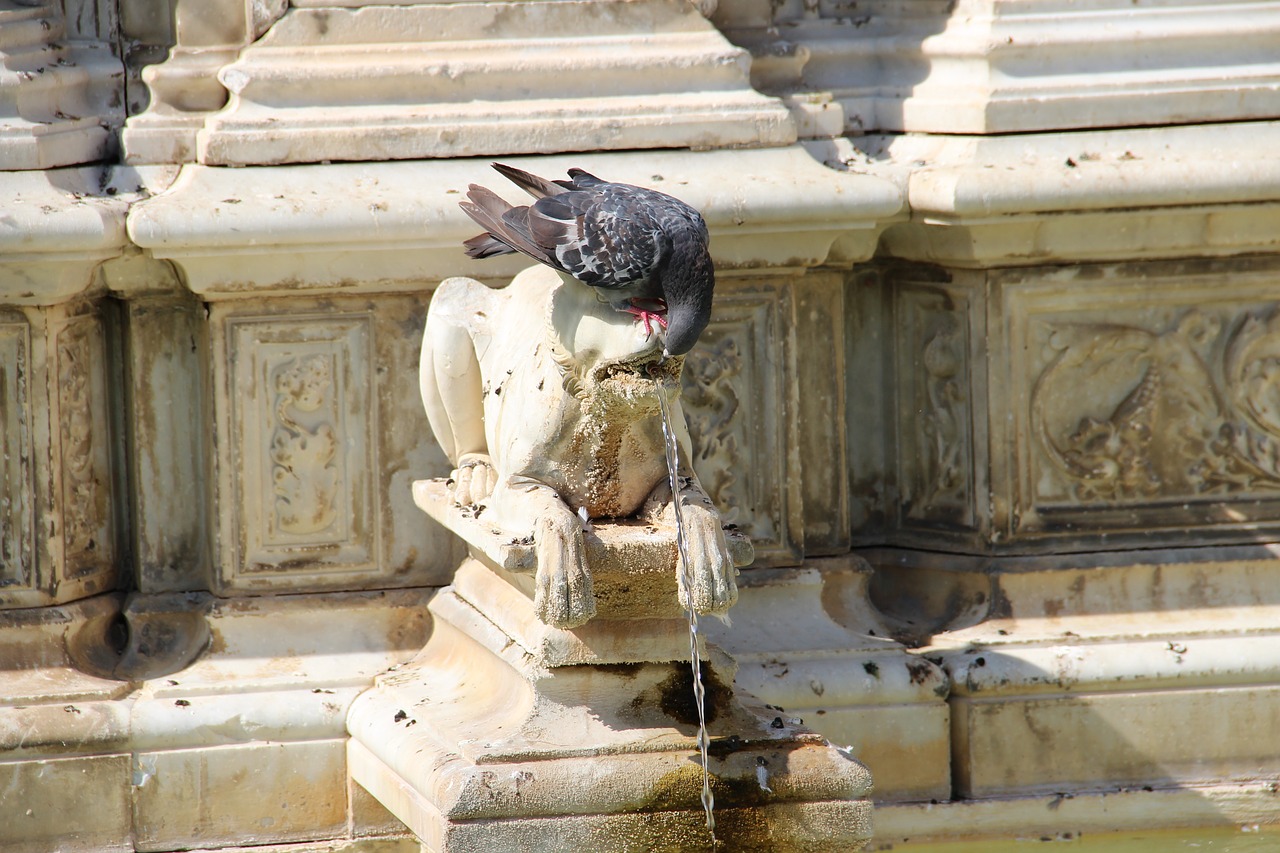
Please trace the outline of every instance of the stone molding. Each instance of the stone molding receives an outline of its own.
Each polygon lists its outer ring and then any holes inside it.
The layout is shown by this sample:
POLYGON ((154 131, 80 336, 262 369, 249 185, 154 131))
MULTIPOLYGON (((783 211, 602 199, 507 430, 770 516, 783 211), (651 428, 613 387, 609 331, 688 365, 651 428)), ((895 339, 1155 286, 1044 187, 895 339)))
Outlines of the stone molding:
MULTIPOLYGON (((133 164, 193 162, 197 148, 197 135, 207 118, 225 106, 230 94, 218 79, 218 71, 235 60, 239 53, 284 13, 285 2, 278 0, 171 0, 172 29, 162 24, 149 33, 138 33, 153 51, 161 42, 172 45, 163 61, 143 66, 140 76, 150 97, 144 111, 131 115, 120 133, 123 161, 133 164)), ((140 19, 156 14, 153 8, 137 14, 140 19)))
POLYGON ((1275 48, 1280 35, 1280 4, 1267 0, 1223 6, 1212 2, 1132 4, 1129 0, 1107 0, 1086 4, 992 0, 955 2, 804 3, 722 2, 712 17, 733 42, 752 51, 752 83, 762 92, 782 97, 792 109, 803 138, 878 131, 950 134, 1000 134, 1101 127, 1189 124, 1274 118, 1280 114, 1280 71, 1275 48))
POLYGON ((143 74, 157 98, 147 114, 130 122, 124 139, 127 162, 198 162, 209 166, 376 160, 587 150, 787 145, 795 140, 795 129, 784 105, 751 89, 748 77, 749 60, 684 0, 574 2, 450 3, 290 9, 255 42, 247 25, 225 34, 221 44, 196 47, 182 36, 182 23, 192 4, 178 3, 179 39, 169 61, 143 74))
POLYGON ((79 34, 69 31, 60 3, 52 2, 30 5, 9 0, 0 4, 0 123, 0 171, 42 170, 103 160, 113 146, 112 134, 124 120, 122 64, 112 55, 108 33, 79 34))

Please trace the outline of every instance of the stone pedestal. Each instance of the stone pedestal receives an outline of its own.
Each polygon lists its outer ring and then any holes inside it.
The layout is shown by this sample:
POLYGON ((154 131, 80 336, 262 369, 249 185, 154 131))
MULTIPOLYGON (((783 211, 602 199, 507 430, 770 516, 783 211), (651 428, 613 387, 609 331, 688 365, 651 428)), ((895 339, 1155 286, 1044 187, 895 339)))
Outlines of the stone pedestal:
MULTIPOLYGON (((573 631, 549 628, 533 616, 527 546, 454 506, 443 482, 416 483, 418 504, 469 542, 471 556, 429 606, 435 620, 431 641, 413 662, 380 678, 375 688, 356 700, 349 715, 351 776, 412 829, 431 851, 530 850, 688 851, 716 849, 700 801, 701 785, 687 627, 676 602, 672 532, 599 523, 586 536, 597 599, 599 618, 573 631)), ((708 646, 703 667, 718 840, 734 850, 857 850, 870 834, 869 774, 861 764, 776 709, 732 694, 733 661, 721 651, 708 646)), ((750 560, 750 543, 739 538, 730 546, 736 563, 750 560)))

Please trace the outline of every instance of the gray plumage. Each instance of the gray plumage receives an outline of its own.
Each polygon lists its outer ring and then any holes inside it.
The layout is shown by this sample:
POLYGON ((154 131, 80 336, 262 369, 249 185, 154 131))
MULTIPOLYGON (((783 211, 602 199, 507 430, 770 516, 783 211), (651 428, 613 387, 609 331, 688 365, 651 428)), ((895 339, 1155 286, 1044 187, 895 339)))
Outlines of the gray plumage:
POLYGON ((598 289, 615 308, 642 316, 648 328, 648 317, 661 314, 657 300, 665 307, 665 355, 683 355, 692 348, 709 321, 715 277, 708 249, 709 234, 700 213, 688 205, 664 193, 625 184, 606 182, 582 170, 569 169, 569 180, 550 181, 496 162, 492 166, 536 199, 531 205, 513 207, 486 188, 472 183, 462 209, 487 231, 464 242, 469 256, 476 258, 519 252, 598 289))

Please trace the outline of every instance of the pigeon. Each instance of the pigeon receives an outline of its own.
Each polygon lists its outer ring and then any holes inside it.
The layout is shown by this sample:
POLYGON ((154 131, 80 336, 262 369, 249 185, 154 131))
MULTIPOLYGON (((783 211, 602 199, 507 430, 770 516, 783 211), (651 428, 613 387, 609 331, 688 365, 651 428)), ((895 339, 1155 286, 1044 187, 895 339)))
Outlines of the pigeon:
POLYGON ((714 285, 714 271, 708 248, 709 234, 701 214, 684 202, 655 190, 605 181, 579 168, 568 169, 569 180, 547 180, 508 165, 493 163, 493 168, 537 199, 528 206, 511 206, 487 188, 472 183, 461 208, 486 231, 464 242, 468 256, 479 259, 518 252, 591 286, 616 309, 636 316, 651 336, 654 322, 663 330, 663 358, 688 354, 709 322, 714 285))

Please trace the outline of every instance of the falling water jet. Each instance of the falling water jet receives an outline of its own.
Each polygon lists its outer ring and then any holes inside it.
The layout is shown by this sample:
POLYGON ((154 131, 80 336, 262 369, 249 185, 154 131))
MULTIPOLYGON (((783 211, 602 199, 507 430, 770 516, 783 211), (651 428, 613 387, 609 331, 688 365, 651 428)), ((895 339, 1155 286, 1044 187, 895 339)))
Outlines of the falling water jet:
POLYGON ((710 785, 708 749, 709 745, 705 713, 705 691, 701 675, 701 658, 698 641, 698 619, 693 600, 691 580, 688 574, 689 561, 681 506, 679 498, 678 467, 678 447, 672 421, 661 378, 656 375, 656 364, 650 368, 661 410, 666 462, 673 504, 679 565, 677 575, 681 595, 687 603, 686 612, 689 627, 692 680, 699 725, 697 741, 703 770, 702 779, 701 802, 706 814, 707 826, 714 838, 715 825, 714 812, 714 798, 710 785))

